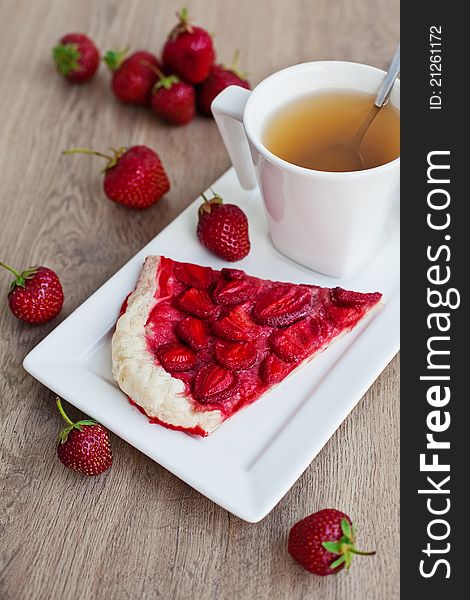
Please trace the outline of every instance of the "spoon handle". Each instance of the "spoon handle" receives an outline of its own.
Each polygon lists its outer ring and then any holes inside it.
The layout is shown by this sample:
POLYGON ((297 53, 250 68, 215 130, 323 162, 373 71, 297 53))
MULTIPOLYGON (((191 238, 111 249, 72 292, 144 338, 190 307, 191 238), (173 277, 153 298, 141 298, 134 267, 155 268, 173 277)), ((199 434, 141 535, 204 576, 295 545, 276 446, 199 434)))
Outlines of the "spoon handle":
POLYGON ((380 108, 387 102, 392 89, 396 78, 400 71, 400 44, 398 44, 393 58, 389 66, 387 74, 380 89, 375 102, 375 106, 380 108))

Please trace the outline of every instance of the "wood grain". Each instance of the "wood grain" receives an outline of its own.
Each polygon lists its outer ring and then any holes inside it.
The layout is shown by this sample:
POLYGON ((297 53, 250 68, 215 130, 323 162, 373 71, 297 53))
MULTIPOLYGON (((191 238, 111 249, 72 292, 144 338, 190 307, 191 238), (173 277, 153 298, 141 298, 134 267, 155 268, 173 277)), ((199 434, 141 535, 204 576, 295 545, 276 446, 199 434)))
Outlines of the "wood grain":
MULTIPOLYGON (((26 353, 171 220, 230 165, 213 122, 199 118, 183 129, 165 127, 147 110, 120 105, 111 95, 104 67, 90 84, 73 88, 59 78, 51 65, 50 48, 65 31, 87 31, 103 50, 127 45, 159 50, 181 1, 131 0, 3 0, 0 4, 0 70, 2 74, 0 155, 1 259, 19 267, 37 263, 49 265, 60 273, 66 295, 64 310, 54 324, 29 328, 12 317, 4 301, 0 312, 1 486, 0 499, 0 596, 1 600, 72 599, 252 599, 393 600, 398 598, 398 505, 399 501, 398 424, 398 358, 394 359, 297 483, 266 519, 254 526, 231 516, 115 436, 112 440, 116 461, 108 474, 88 480, 64 469, 55 457, 54 442, 60 423, 50 392, 22 371, 21 362, 26 353), (172 179, 172 191, 158 205, 145 212, 128 212, 102 196, 99 159, 61 156, 61 149, 79 145, 99 148, 145 142, 159 151, 172 179), (348 511, 359 526, 360 544, 380 550, 375 558, 357 559, 350 573, 322 579, 310 576, 291 560, 286 551, 286 533, 296 520, 327 505, 348 511)), ((399 36, 398 0, 290 0, 218 0, 191 0, 190 11, 214 33, 221 61, 230 61, 234 48, 242 49, 242 66, 248 70, 253 84, 284 66, 311 59, 346 59, 385 66, 399 36)), ((7 293, 7 273, 0 275, 3 293, 7 293)))

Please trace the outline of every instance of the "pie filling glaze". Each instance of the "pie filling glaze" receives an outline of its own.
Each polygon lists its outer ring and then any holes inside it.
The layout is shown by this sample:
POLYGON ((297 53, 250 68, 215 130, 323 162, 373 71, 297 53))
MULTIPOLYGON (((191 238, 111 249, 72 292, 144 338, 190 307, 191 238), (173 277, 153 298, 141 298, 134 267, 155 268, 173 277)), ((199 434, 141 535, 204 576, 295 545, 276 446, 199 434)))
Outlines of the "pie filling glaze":
POLYGON ((113 373, 120 386, 130 399, 152 422, 198 435, 207 435, 239 409, 254 402, 298 367, 328 346, 334 338, 350 330, 382 298, 380 293, 360 293, 341 289, 269 281, 250 276, 241 270, 229 268, 219 271, 193 264, 181 263, 165 257, 147 257, 136 289, 124 304, 113 338, 113 373))

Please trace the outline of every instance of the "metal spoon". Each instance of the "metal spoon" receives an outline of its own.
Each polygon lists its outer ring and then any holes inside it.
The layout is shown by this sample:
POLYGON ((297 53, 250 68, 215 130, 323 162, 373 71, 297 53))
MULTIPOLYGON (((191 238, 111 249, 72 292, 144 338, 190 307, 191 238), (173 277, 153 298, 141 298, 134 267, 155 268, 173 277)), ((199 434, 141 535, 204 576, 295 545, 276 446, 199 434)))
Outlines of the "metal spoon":
POLYGON ((400 45, 399 43, 388 69, 387 73, 378 93, 375 101, 363 122, 352 139, 348 144, 336 144, 330 145, 318 151, 317 156, 313 158, 312 163, 325 164, 341 164, 344 171, 354 171, 363 169, 364 165, 364 160, 360 150, 360 146, 367 131, 383 106, 387 103, 396 78, 400 71, 400 45))

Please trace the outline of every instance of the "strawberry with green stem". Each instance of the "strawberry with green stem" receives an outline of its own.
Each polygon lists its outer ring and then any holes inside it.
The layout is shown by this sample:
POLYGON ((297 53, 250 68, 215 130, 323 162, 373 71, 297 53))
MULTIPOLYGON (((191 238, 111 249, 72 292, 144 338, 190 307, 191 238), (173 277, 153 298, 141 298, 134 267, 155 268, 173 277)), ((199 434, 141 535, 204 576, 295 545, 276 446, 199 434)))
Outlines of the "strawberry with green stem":
POLYGON ((212 191, 213 197, 209 200, 204 194, 200 194, 204 200, 198 211, 197 235, 201 243, 209 250, 218 256, 228 261, 237 261, 247 256, 251 247, 250 243, 247 217, 240 207, 233 204, 225 204, 220 196, 212 191))
POLYGON ((74 154, 79 153, 97 156, 108 160, 104 170, 104 179, 103 183, 106 196, 111 200, 130 208, 143 209, 149 207, 160 199, 170 188, 170 183, 168 177, 158 154, 146 146, 140 145, 128 148, 122 147, 118 149, 110 148, 114 155, 108 155, 101 152, 83 148, 70 149, 63 152, 65 154, 74 154))
POLYGON ((187 8, 183 8, 177 15, 179 22, 171 31, 163 49, 162 56, 165 67, 189 83, 196 84, 201 83, 208 75, 215 58, 215 52, 211 36, 206 30, 191 24, 187 8))
POLYGON ((157 59, 153 54, 146 51, 140 50, 135 52, 126 58, 129 48, 119 51, 110 50, 106 53, 103 60, 112 72, 112 78, 111 87, 116 97, 123 102, 140 105, 148 105, 150 102, 152 90, 157 80, 157 75, 154 70, 161 68, 157 59))
POLYGON ((98 50, 92 40, 84 34, 78 33, 71 33, 62 37, 60 41, 53 49, 53 57, 58 72, 72 83, 82 83, 92 78, 98 68, 100 60, 100 55, 98 50))
POLYGON ((14 275, 14 279, 11 283, 8 299, 10 309, 17 318, 30 324, 39 324, 47 322, 55 318, 59 313, 63 305, 64 299, 63 290, 59 279, 55 272, 45 266, 31 267, 21 272, 0 261, 0 267, 4 268, 14 275))
POLYGON ((355 546, 356 530, 349 517, 344 513, 335 509, 324 509, 305 518, 294 525, 289 533, 288 550, 292 557, 310 572, 322 576, 334 574, 345 568, 349 569, 354 555, 374 555, 376 552, 365 552, 357 550, 355 546))
POLYGON ((151 106, 154 112, 161 118, 173 125, 182 125, 187 123, 193 119, 195 112, 195 92, 192 85, 183 81, 177 75, 166 75, 157 67, 152 67, 158 78, 158 80, 152 89, 151 106))
POLYGON ((95 421, 87 419, 76 422, 71 421, 63 409, 60 398, 56 397, 56 405, 67 426, 60 432, 57 450, 58 457, 65 466, 89 476, 99 475, 108 469, 112 464, 113 457, 107 430, 95 421))

